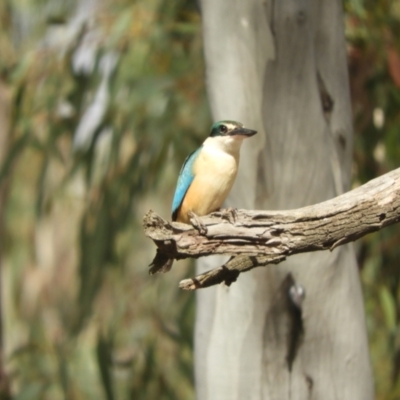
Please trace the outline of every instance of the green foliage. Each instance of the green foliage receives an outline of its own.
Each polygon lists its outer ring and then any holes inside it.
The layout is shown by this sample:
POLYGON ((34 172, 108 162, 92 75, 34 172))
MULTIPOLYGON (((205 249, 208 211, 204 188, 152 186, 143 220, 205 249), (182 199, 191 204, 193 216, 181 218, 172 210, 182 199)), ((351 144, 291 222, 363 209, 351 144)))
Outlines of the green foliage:
MULTIPOLYGON (((355 166, 357 183, 363 183, 392 169, 397 168, 400 158, 399 134, 400 130, 400 42, 398 33, 400 25, 400 1, 391 1, 349 0, 345 2, 347 13, 347 34, 349 46, 350 79, 351 83, 356 134, 355 139, 355 166)), ((399 327, 400 309, 400 271, 399 267, 400 253, 398 242, 400 231, 399 226, 394 226, 360 240, 359 260, 365 296, 372 359, 374 367, 378 399, 398 399, 400 395, 400 331, 399 327)))
POLYGON ((5 83, 12 92, 12 110, 9 148, 0 170, 0 183, 7 188, 5 206, 4 279, 8 301, 5 309, 7 365, 16 399, 188 399, 193 397, 192 356, 193 296, 178 291, 176 282, 184 271, 178 269, 168 278, 149 277, 146 270, 155 249, 144 239, 140 223, 143 212, 152 205, 168 215, 172 195, 171 190, 183 158, 201 141, 211 122, 205 97, 199 16, 191 1, 164 2, 160 0, 114 1, 99 9, 92 22, 66 37, 66 29, 72 18, 73 7, 58 7, 56 0, 23 4, 15 0, 0 8, 0 18, 9 22, 0 29, 0 50, 12 51, 12 55, 0 65, 5 83), (74 136, 104 81, 104 58, 111 53, 118 62, 106 82, 108 96, 102 113, 87 144, 74 147, 74 136), (39 14, 31 35, 22 38, 19 47, 12 46, 11 15, 22 15, 30 10, 39 14), (75 57, 88 32, 94 32, 93 66, 85 70, 74 67, 75 57), (58 35, 65 38, 56 43, 58 35))

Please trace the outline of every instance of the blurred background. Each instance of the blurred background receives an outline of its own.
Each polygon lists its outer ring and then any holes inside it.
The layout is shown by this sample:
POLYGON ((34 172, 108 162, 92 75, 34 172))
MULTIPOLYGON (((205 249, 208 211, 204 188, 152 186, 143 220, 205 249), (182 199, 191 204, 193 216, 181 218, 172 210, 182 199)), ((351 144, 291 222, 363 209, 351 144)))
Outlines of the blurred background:
MULTIPOLYGON (((200 15, 195 0, 0 0, 0 259, 1 273, 0 399, 36 400, 41 399, 194 399, 192 361, 192 334, 194 318, 194 294, 178 291, 178 281, 194 273, 190 263, 181 263, 165 276, 149 276, 146 269, 155 252, 154 244, 144 237, 141 225, 142 215, 150 208, 168 219, 176 179, 184 158, 203 141, 212 123, 206 97, 200 15)), ((344 5, 355 133, 353 179, 356 186, 397 167, 400 160, 400 0, 346 0, 344 5)), ((359 265, 364 292, 371 352, 375 372, 377 399, 400 399, 400 230, 394 225, 357 242, 359 265)))

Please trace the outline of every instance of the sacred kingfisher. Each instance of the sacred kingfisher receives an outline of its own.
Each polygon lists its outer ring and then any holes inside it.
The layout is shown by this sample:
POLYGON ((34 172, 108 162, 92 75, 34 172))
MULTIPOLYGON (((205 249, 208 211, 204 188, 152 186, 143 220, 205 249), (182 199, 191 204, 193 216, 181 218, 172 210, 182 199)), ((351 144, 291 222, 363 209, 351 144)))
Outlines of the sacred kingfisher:
POLYGON ((172 220, 189 224, 191 212, 201 217, 217 210, 221 207, 232 187, 236 177, 238 168, 240 148, 244 139, 254 135, 257 131, 244 128, 242 123, 231 121, 220 121, 213 125, 209 136, 203 143, 201 147, 188 156, 181 169, 172 205, 172 220))
MULTIPOLYGON (((190 213, 200 216, 206 215, 217 210, 221 207, 232 187, 237 174, 240 149, 244 139, 257 134, 256 130, 244 129, 243 124, 232 121, 219 121, 212 126, 209 137, 203 142, 202 146, 187 157, 180 172, 172 205, 172 220, 185 223, 190 223, 190 213)), ((149 273, 170 271, 174 260, 158 255, 162 260, 162 266, 155 267, 154 260, 149 273)))

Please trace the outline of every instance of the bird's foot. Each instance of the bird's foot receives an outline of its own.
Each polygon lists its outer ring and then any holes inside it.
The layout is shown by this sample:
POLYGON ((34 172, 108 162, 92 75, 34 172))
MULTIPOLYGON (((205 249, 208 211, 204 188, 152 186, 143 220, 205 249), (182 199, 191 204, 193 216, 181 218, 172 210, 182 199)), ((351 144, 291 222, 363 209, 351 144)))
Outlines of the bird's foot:
POLYGON ((232 225, 234 225, 236 221, 238 213, 237 214, 237 209, 232 207, 229 207, 229 208, 222 210, 220 210, 221 214, 221 217, 228 220, 232 225))
POLYGON ((191 211, 189 211, 188 214, 189 218, 190 216, 190 221, 194 227, 198 230, 201 235, 206 235, 207 233, 207 228, 200 220, 198 215, 191 211))

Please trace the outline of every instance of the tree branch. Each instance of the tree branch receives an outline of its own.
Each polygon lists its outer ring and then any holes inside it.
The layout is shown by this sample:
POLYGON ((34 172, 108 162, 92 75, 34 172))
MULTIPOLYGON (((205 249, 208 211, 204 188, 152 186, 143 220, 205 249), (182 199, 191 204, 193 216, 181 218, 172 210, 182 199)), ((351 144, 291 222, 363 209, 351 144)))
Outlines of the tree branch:
POLYGON ((151 265, 150 273, 158 272, 168 259, 196 258, 214 254, 234 255, 225 265, 191 279, 182 280, 179 287, 190 290, 205 287, 222 282, 229 284, 235 281, 240 273, 253 268, 283 261, 289 255, 327 249, 332 250, 336 247, 355 240, 371 232, 379 230, 400 220, 400 169, 396 169, 357 188, 340 196, 318 204, 288 211, 268 211, 224 210, 205 216, 191 219, 192 226, 180 223, 166 221, 150 210, 144 217, 143 223, 146 235, 154 241, 157 246, 157 254, 151 265))

